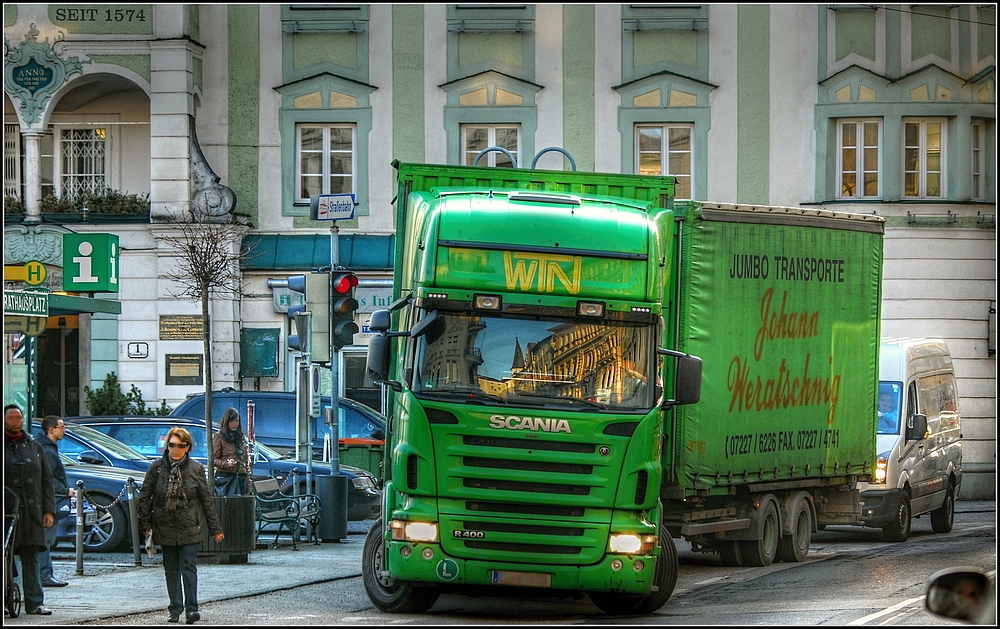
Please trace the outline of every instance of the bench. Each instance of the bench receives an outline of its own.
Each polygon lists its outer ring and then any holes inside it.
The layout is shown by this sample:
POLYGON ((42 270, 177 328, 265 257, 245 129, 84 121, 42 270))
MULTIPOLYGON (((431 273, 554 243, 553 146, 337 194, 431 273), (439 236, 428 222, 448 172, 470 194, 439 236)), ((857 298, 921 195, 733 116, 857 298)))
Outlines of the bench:
POLYGON ((297 550, 300 537, 300 528, 305 524, 307 532, 307 541, 311 539, 318 543, 318 530, 321 508, 321 502, 316 494, 290 495, 282 492, 278 480, 273 478, 253 481, 251 485, 254 496, 257 527, 254 544, 265 526, 277 524, 277 529, 272 547, 276 547, 278 538, 282 530, 286 528, 292 536, 293 548, 297 550))

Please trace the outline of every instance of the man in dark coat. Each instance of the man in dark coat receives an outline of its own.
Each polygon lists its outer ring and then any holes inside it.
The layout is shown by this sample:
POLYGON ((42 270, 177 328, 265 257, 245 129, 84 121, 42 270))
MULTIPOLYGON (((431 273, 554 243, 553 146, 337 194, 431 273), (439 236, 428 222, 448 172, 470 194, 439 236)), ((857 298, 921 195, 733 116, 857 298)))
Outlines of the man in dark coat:
POLYGON ((21 572, 24 589, 24 607, 27 614, 51 615, 52 611, 44 606, 44 591, 41 583, 37 554, 46 548, 44 529, 54 526, 55 500, 52 474, 41 448, 24 429, 23 414, 18 405, 5 405, 4 462, 4 484, 17 496, 17 514, 14 539, 12 543, 13 552, 21 558, 21 572))
POLYGON ((137 510, 139 529, 150 543, 161 545, 163 555, 163 563, 169 600, 167 622, 178 623, 181 610, 185 611, 187 625, 200 620, 197 595, 197 555, 203 536, 203 520, 217 543, 223 542, 224 534, 214 506, 214 492, 209 489, 204 467, 189 456, 194 439, 186 429, 174 426, 167 433, 166 448, 161 459, 152 463, 146 473, 138 498, 137 510), (148 536, 152 530, 152 541, 148 536))
MULTIPOLYGON (((75 495, 75 490, 69 487, 57 444, 65 437, 65 424, 63 419, 55 415, 48 415, 41 422, 41 431, 35 435, 35 440, 42 448, 53 475, 56 506, 55 518, 57 523, 70 515, 69 508, 70 498, 75 495)), ((68 582, 57 579, 54 575, 51 552, 57 544, 57 535, 58 525, 45 529, 46 549, 38 554, 39 567, 43 588, 68 586, 68 582)))

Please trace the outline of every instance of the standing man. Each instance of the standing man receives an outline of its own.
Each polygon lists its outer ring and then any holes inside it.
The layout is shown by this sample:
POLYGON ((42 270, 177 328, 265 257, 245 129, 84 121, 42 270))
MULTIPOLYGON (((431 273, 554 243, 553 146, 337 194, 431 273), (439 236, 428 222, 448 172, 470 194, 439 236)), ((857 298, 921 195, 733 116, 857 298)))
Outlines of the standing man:
POLYGON ((12 404, 4 407, 5 426, 4 441, 4 483, 17 497, 17 515, 14 538, 12 542, 13 553, 21 558, 21 572, 24 589, 24 602, 27 615, 51 615, 52 611, 44 606, 44 593, 39 572, 38 553, 46 548, 44 529, 54 526, 55 501, 52 475, 42 449, 24 429, 23 413, 18 406, 12 404))
MULTIPOLYGON (((65 436, 65 426, 63 418, 53 415, 44 417, 41 423, 41 432, 35 436, 35 440, 42 448, 53 476, 54 491, 57 507, 54 518, 57 522, 70 515, 69 510, 70 498, 75 495, 75 490, 68 486, 64 467, 59 455, 58 444, 65 436)), ((68 582, 57 579, 54 575, 51 553, 57 543, 57 524, 45 529, 46 550, 38 554, 40 574, 43 587, 66 587, 68 582)))

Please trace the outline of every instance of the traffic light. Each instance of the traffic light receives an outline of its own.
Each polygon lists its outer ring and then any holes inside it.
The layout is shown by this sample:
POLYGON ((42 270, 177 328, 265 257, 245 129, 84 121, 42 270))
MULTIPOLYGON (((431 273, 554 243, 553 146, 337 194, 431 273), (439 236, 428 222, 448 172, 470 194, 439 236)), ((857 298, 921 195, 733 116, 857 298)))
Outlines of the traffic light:
MULTIPOLYGON (((289 334, 287 341, 288 351, 310 352, 310 340, 311 335, 310 322, 306 318, 307 306, 302 304, 288 305, 287 312, 288 318, 294 323, 296 334, 289 334)), ((302 293, 305 297, 307 283, 305 275, 295 275, 283 280, 269 281, 269 286, 281 286, 297 293, 302 293)))
POLYGON ((324 363, 330 361, 330 325, 329 314, 331 305, 330 298, 330 283, 331 277, 329 273, 313 273, 306 275, 306 307, 312 313, 311 328, 311 358, 312 362, 324 363))
POLYGON ((358 284, 358 278, 353 272, 335 271, 331 275, 331 344, 335 351, 339 351, 345 346, 353 344, 353 335, 360 331, 354 320, 359 305, 354 296, 354 291, 358 284))
POLYGON ((296 334, 290 334, 287 339, 287 343, 289 351, 298 351, 304 354, 310 353, 311 349, 311 325, 312 313, 305 311, 305 306, 290 306, 288 314, 290 319, 294 321, 296 334))

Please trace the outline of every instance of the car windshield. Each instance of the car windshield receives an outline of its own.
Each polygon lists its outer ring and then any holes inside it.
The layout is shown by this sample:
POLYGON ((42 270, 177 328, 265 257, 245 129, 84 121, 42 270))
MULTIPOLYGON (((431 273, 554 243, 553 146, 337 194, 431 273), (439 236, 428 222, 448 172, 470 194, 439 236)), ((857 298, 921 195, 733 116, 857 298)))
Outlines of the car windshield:
POLYGON ((67 432, 77 435, 82 439, 89 441, 101 447, 123 459, 130 460, 147 460, 144 455, 128 445, 97 430, 81 425, 67 425, 67 432))
POLYGON ((598 408, 621 411, 649 410, 655 402, 656 377, 653 356, 655 326, 649 324, 573 319, 545 319, 446 312, 419 339, 413 389, 419 397, 469 403, 542 407, 556 409, 577 410, 598 408))

